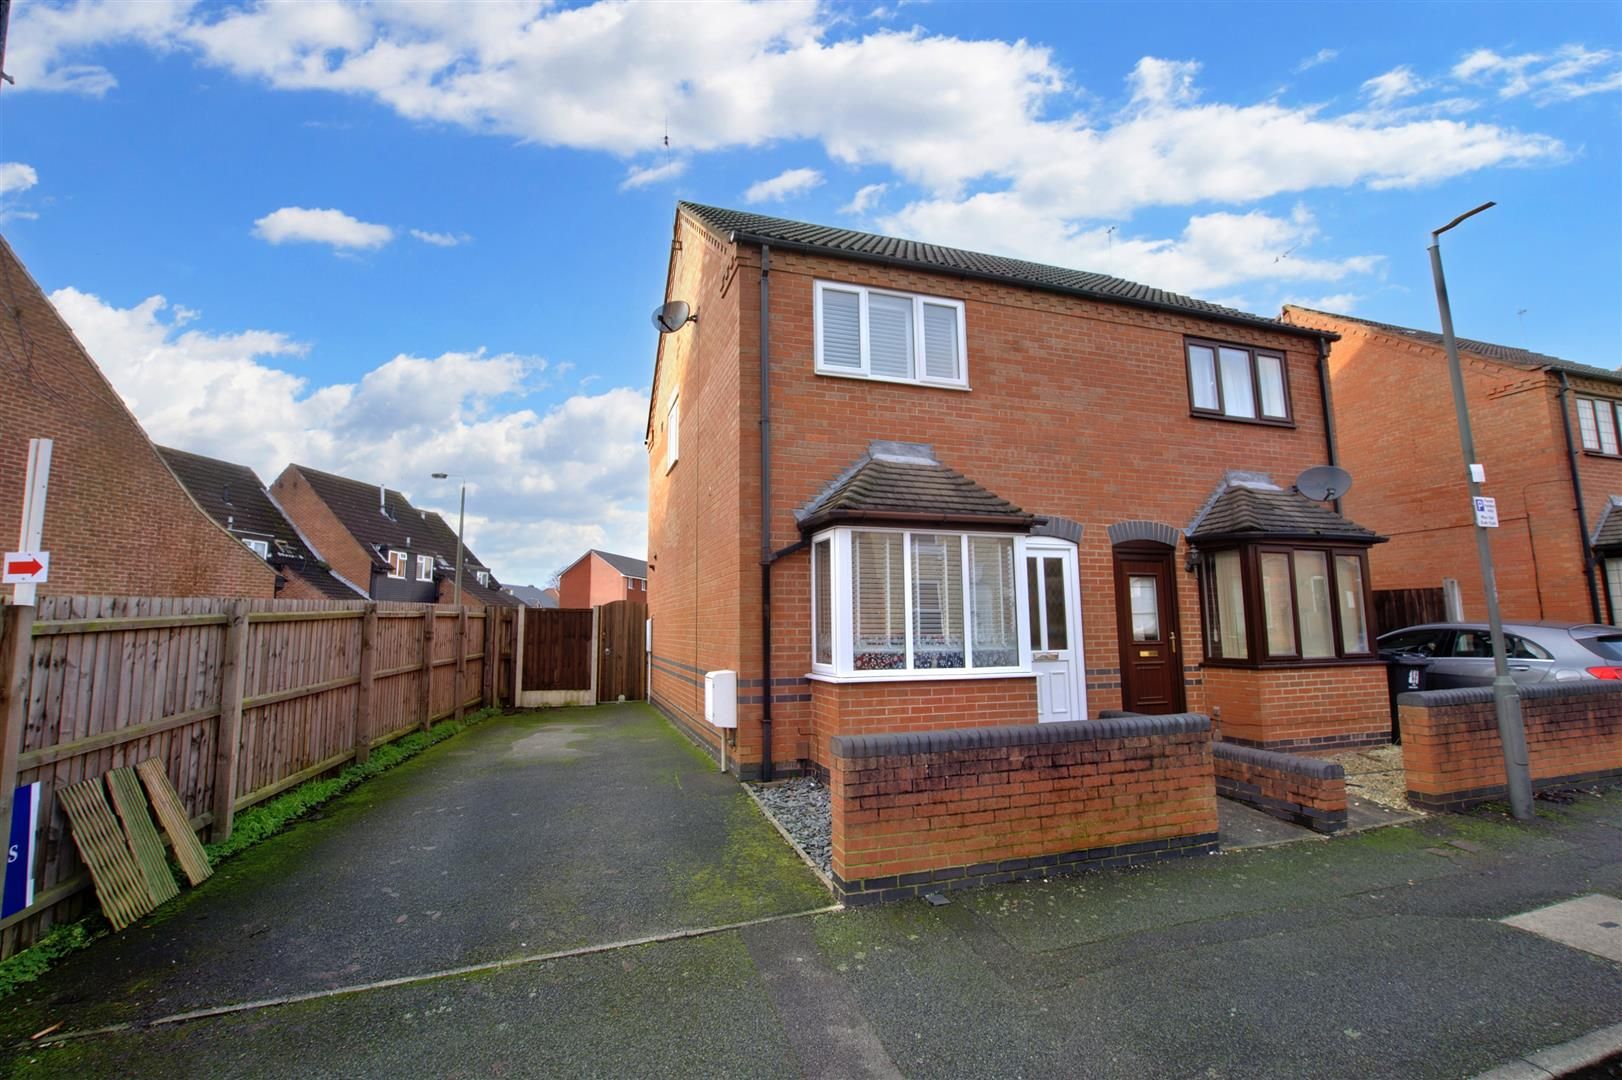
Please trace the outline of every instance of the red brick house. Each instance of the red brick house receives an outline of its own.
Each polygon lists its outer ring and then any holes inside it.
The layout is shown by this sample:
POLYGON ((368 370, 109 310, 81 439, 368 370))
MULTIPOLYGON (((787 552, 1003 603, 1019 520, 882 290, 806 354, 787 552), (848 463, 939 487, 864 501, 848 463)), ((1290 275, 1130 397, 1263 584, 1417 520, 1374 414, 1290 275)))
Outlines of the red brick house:
MULTIPOLYGON (((1498 588, 1505 619, 1622 622, 1622 415, 1622 373, 1502 345, 1461 338, 1458 342, 1474 439, 1486 477, 1483 493, 1497 498, 1500 525, 1491 535, 1498 588)), ((1383 589, 1436 589, 1448 578, 1457 581, 1465 617, 1483 620, 1485 607, 1446 358, 1440 334, 1287 305, 1281 318, 1290 324, 1339 334, 1330 357, 1331 389, 1343 464, 1357 480, 1342 504, 1346 513, 1392 539, 1373 553, 1372 573, 1383 589)))
POLYGON ((276 594, 277 598, 354 600, 365 595, 364 590, 337 575, 273 500, 251 468, 169 447, 158 447, 159 453, 192 497, 213 520, 262 559, 277 573, 276 594))
POLYGON ((690 303, 695 319, 660 338, 649 419, 649 585, 654 703, 712 748, 721 736, 703 720, 703 673, 724 668, 739 673, 735 760, 741 774, 824 767, 833 735, 1096 717, 1104 710, 1213 712, 1224 738, 1275 748, 1328 748, 1389 738, 1385 670, 1373 653, 1367 550, 1381 537, 1291 490, 1296 475, 1336 456, 1321 383, 1330 332, 1290 325, 1109 277, 682 202, 677 208, 665 299, 690 303))
MULTIPOLYGON (((344 580, 363 586, 371 599, 444 604, 453 603, 457 536, 440 515, 415 508, 401 492, 290 463, 271 486, 269 494, 344 580)), ((464 549, 463 604, 469 607, 520 607, 520 601, 502 590, 490 570, 469 550, 464 549)))
MULTIPOLYGON (((8 245, 0 239, 0 363, 6 371, 5 391, 0 394, 0 542, 11 551, 19 538, 29 439, 51 438, 53 447, 42 539, 51 558, 49 582, 39 585, 38 594, 105 594, 129 596, 271 597, 275 592, 276 572, 215 522, 187 494, 116 391, 8 245)), ((12 586, 0 586, 0 596, 10 598, 12 586)))
POLYGON ((557 606, 564 608, 588 608, 623 600, 647 604, 647 561, 637 558, 591 549, 560 573, 557 589, 557 606))

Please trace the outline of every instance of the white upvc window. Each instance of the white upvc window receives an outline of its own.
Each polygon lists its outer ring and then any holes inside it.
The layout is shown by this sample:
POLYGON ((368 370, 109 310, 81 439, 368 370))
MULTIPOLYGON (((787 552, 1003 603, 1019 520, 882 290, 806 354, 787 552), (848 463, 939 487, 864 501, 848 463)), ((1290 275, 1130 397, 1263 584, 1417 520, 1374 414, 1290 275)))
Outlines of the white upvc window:
POLYGON ((406 575, 407 561, 408 557, 406 552, 396 550, 388 552, 388 560, 389 566, 388 577, 394 579, 404 579, 406 575))
POLYGON ((424 555, 417 555, 417 562, 416 579, 421 582, 433 581, 434 560, 432 556, 424 555))
POLYGON ((1017 587, 1015 568, 1024 559, 1024 537, 1000 534, 840 528, 817 534, 812 542, 812 670, 816 676, 853 680, 914 679, 1031 673, 1027 591, 1017 587))
POLYGON ((814 284, 815 371, 819 374, 962 388, 967 388, 965 307, 962 301, 820 280, 814 284))
POLYGON ((485 586, 489 586, 490 575, 488 571, 484 570, 477 570, 474 575, 480 585, 485 586))
POLYGON ((268 541, 259 539, 242 538, 242 542, 260 557, 265 559, 269 559, 270 549, 268 541))
POLYGON ((672 400, 667 413, 665 455, 665 471, 668 473, 678 461, 679 455, 680 401, 678 393, 672 400))

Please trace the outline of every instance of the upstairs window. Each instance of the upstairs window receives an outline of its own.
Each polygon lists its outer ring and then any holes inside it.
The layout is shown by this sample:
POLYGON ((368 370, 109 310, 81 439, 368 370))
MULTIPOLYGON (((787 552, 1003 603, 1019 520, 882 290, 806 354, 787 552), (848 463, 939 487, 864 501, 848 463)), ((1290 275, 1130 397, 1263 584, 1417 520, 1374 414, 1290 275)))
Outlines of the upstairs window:
POLYGON ((266 540, 242 538, 242 542, 253 551, 261 558, 268 559, 270 552, 269 544, 266 540))
POLYGON ((1186 349, 1191 408, 1193 414, 1264 423, 1285 424, 1292 422, 1284 357, 1281 353, 1236 345, 1188 338, 1186 349))
POLYGON ((961 387, 967 385, 964 304, 960 301, 830 282, 817 282, 814 287, 815 365, 816 373, 898 382, 961 387))
POLYGON ((1619 454, 1618 437, 1617 403, 1607 399, 1576 398, 1576 404, 1582 444, 1585 450, 1606 455, 1615 455, 1619 454))
POLYGON ((417 566, 416 577, 419 582, 428 582, 433 580, 434 561, 432 556, 420 555, 417 558, 417 566))
POLYGON ((488 571, 482 570, 477 570, 474 575, 478 582, 482 586, 489 586, 490 576, 488 571))
POLYGON ((388 556, 389 569, 387 577, 395 579, 402 579, 406 578, 407 554, 403 551, 389 551, 388 556))

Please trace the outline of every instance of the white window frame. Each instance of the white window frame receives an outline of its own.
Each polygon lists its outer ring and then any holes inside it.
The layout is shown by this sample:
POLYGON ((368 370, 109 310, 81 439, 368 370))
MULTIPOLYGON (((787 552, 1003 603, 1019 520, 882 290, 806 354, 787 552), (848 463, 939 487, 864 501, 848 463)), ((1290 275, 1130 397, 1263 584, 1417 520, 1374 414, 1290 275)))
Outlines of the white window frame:
POLYGON ((429 582, 433 581, 434 560, 431 555, 418 555, 416 563, 416 581, 421 582, 429 582))
POLYGON ((680 396, 679 392, 673 396, 667 411, 665 453, 665 472, 667 473, 672 469, 679 459, 680 396))
POLYGON ((240 538, 242 542, 246 546, 262 559, 268 559, 270 554, 270 545, 267 540, 246 538, 240 538))
POLYGON ((389 570, 387 576, 391 579, 404 580, 407 575, 408 556, 406 552, 398 550, 390 550, 387 555, 389 570))
POLYGON ((830 540, 830 560, 833 644, 831 664, 817 662, 815 638, 818 610, 814 576, 810 584, 811 671, 808 677, 817 681, 845 683, 967 680, 988 678, 1035 677, 1029 635, 1030 618, 1027 591, 1021 586, 1027 538, 1003 532, 941 530, 915 530, 862 526, 840 526, 813 534, 812 546, 825 539, 830 540), (892 533, 903 535, 903 624, 906 628, 906 668, 878 671, 857 671, 854 666, 852 539, 854 532, 892 533), (964 669, 925 668, 913 669, 913 638, 912 535, 959 537, 963 577, 964 669), (973 609, 969 538, 1013 539, 1016 621, 1015 632, 1020 662, 1014 666, 973 668, 973 609))
POLYGON ((475 570, 474 575, 480 585, 485 586, 489 586, 490 575, 487 570, 475 570))
POLYGON ((966 323, 965 306, 963 301, 943 297, 822 280, 816 280, 813 289, 814 370, 815 374, 912 385, 921 385, 968 390, 966 323), (876 294, 912 300, 913 309, 912 341, 913 345, 913 378, 903 378, 871 374, 869 322, 869 297, 876 294), (829 290, 857 294, 859 299, 859 336, 861 365, 859 369, 825 365, 823 354, 823 294, 829 290), (949 380, 927 377, 925 368, 924 307, 926 303, 955 309, 958 378, 949 380))

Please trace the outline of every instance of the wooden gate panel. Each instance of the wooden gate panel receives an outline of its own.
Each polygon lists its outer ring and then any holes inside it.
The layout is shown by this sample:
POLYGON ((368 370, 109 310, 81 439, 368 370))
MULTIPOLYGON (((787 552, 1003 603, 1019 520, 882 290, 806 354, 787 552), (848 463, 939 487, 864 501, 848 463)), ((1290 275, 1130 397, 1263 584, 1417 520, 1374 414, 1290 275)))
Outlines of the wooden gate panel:
POLYGON ((646 632, 647 609, 645 605, 629 601, 617 601, 599 608, 598 702, 614 702, 622 696, 628 701, 645 699, 647 695, 646 676, 647 669, 646 632))
POLYGON ((592 634, 592 611, 588 609, 550 609, 528 608, 525 613, 526 621, 524 645, 524 687, 525 691, 589 690, 591 686, 592 634))
POLYGON ((1445 595, 1443 588, 1419 588, 1411 589, 1373 590, 1376 632, 1381 634, 1414 625, 1446 621, 1445 595))

